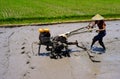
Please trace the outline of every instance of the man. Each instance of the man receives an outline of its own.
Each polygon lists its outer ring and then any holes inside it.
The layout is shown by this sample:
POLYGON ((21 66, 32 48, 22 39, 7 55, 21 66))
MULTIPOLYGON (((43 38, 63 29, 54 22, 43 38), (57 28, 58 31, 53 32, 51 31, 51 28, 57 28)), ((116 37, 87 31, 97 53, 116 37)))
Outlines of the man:
POLYGON ((98 41, 101 46, 102 46, 104 50, 106 50, 105 46, 103 42, 103 38, 106 34, 106 25, 104 21, 104 17, 102 17, 102 16, 98 14, 96 15, 93 17, 92 16, 92 20, 94 20, 94 22, 91 22, 88 26, 88 28, 92 28, 96 25, 97 25, 99 29, 95 31, 98 32, 98 35, 95 36, 92 41, 91 48, 91 50, 96 41, 98 41))

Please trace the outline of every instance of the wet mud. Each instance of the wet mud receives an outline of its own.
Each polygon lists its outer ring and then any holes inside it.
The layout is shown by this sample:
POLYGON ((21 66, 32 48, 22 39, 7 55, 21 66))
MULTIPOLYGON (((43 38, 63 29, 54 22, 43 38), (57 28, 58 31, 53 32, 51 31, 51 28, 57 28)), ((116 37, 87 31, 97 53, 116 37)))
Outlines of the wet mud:
MULTIPOLYGON (((103 52, 101 47, 97 42, 94 46, 94 51, 92 54, 95 56, 93 60, 96 61, 101 61, 99 62, 95 62, 91 61, 86 51, 83 50, 74 46, 68 46, 71 51, 70 53, 71 57, 63 57, 60 59, 51 59, 47 50, 46 52, 45 46, 42 46, 40 52, 41 50, 41 55, 37 55, 38 51, 38 44, 39 40, 38 38, 39 34, 38 29, 41 28, 49 28, 52 36, 53 37, 60 34, 68 32, 73 30, 87 25, 89 23, 79 23, 59 24, 52 25, 34 26, 17 27, 13 28, 3 28, 5 27, 0 28, 0 79, 117 79, 120 77, 119 72, 120 74, 120 52, 119 48, 120 44, 120 22, 119 20, 117 21, 106 21, 107 29, 107 34, 104 38, 104 42, 107 49, 103 52)), ((92 39, 97 33, 93 31, 94 32, 89 32, 75 35, 68 38, 68 41, 73 41, 78 40, 79 44, 80 45, 84 44, 89 50, 92 39)))

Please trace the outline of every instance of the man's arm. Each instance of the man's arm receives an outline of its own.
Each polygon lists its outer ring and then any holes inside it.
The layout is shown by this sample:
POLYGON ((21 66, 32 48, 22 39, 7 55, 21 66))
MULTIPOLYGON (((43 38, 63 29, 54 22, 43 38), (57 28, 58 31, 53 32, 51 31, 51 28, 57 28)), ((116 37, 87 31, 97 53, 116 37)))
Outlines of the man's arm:
POLYGON ((94 27, 96 25, 95 22, 91 22, 89 23, 87 28, 89 29, 94 27))

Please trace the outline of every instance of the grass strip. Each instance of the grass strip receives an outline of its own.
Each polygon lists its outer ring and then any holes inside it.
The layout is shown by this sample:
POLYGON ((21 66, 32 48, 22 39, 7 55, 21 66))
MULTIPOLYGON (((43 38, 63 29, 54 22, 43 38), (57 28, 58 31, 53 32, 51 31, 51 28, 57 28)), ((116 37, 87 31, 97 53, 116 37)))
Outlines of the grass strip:
POLYGON ((41 24, 52 23, 69 22, 77 21, 90 20, 92 16, 94 16, 96 14, 100 14, 107 19, 119 19, 120 17, 120 0, 65 0, 67 1, 61 0, 6 0, 0 0, 0 25, 11 24, 30 24, 37 23, 41 24))
MULTIPOLYGON (((91 20, 91 17, 95 15, 84 15, 82 16, 78 15, 74 15, 72 16, 65 16, 51 17, 38 17, 24 18, 12 18, 0 19, 0 23, 1 25, 8 24, 23 24, 30 25, 36 23, 41 24, 45 24, 49 23, 47 24, 54 23, 69 22, 85 21, 87 21, 91 20)), ((120 18, 120 14, 105 14, 107 15, 102 15, 107 19, 105 20, 112 19, 110 20, 114 19, 112 20, 116 19, 119 19, 120 18)))

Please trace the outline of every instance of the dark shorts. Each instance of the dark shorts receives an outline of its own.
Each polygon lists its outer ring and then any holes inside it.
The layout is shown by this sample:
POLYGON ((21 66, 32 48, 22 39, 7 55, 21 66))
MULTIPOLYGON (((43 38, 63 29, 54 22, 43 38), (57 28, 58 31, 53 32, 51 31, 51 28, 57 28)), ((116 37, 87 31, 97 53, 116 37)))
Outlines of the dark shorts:
POLYGON ((98 35, 97 35, 92 39, 95 41, 102 40, 105 35, 106 35, 106 31, 98 33, 98 35))

